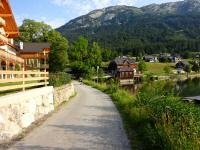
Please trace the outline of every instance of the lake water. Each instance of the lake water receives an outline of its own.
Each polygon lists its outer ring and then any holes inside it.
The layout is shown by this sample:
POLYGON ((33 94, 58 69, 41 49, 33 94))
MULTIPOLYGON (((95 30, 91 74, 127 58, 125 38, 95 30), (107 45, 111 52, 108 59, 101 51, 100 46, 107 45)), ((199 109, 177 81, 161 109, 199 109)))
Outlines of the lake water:
POLYGON ((192 96, 200 96, 200 78, 195 78, 193 79, 188 79, 184 81, 177 81, 176 86, 175 84, 175 89, 178 93, 179 95, 183 97, 192 96))
MULTIPOLYGON (((175 91, 177 94, 178 95, 182 97, 196 96, 200 96, 200 78, 195 78, 191 79, 177 81, 175 82, 174 87, 175 91)), ((137 84, 133 85, 125 86, 122 87, 128 90, 132 93, 134 94, 138 91, 141 86, 142 88, 142 84, 137 84)))

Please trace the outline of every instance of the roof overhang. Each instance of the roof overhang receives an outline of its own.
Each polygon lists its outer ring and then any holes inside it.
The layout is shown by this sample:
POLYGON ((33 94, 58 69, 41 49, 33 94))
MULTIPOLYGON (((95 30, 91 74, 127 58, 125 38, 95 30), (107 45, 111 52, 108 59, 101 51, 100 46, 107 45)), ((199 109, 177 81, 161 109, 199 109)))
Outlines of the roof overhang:
POLYGON ((15 38, 19 36, 19 30, 14 17, 11 7, 8 0, 0 0, 0 17, 4 19, 6 24, 5 23, 4 29, 6 33, 7 37, 11 38, 15 38))

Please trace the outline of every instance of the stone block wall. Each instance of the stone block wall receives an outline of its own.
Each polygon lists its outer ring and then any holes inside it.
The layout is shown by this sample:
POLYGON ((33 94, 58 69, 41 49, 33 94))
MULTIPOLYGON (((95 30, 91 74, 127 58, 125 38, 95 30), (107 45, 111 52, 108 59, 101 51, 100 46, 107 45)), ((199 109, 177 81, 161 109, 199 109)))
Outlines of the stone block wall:
POLYGON ((42 87, 44 88, 40 88, 27 91, 9 95, 0 97, 0 142, 10 139, 21 132, 23 128, 27 128, 29 126, 35 121, 41 118, 45 115, 49 113, 54 110, 54 106, 53 93, 54 90, 53 87, 42 87))
POLYGON ((20 132, 21 134, 22 129, 29 127, 32 123, 43 117, 53 111, 55 107, 56 107, 65 101, 68 101, 70 97, 74 95, 75 93, 74 86, 73 84, 69 84, 61 87, 55 88, 51 86, 39 88, 22 92, 21 92, 0 97, 0 143, 10 139, 14 136, 19 134, 20 132))
POLYGON ((63 103, 64 102, 68 101, 70 98, 70 97, 74 95, 75 93, 74 85, 71 83, 72 84, 68 84, 60 87, 54 88, 54 106, 56 107, 63 103))

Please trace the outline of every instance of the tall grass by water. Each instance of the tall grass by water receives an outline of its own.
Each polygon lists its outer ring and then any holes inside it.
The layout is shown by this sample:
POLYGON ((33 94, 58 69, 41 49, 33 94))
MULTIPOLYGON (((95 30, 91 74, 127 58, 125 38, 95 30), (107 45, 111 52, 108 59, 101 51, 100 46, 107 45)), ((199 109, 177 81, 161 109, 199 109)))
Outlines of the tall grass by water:
POLYGON ((141 90, 134 96, 127 91, 118 87, 114 84, 107 84, 103 83, 97 84, 91 81, 85 81, 86 84, 88 84, 105 92, 111 96, 122 116, 130 141, 132 144, 133 149, 164 149, 169 150, 173 149, 178 150, 182 149, 187 150, 191 150, 200 149, 200 106, 190 103, 183 102, 181 98, 177 96, 173 93, 172 87, 169 83, 164 81, 145 84, 141 90))

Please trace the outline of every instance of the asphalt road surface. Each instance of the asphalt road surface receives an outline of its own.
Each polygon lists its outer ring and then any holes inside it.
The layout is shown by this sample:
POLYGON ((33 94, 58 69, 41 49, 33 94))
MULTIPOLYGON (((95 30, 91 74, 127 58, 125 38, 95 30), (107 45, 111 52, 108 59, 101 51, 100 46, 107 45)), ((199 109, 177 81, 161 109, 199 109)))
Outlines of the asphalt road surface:
POLYGON ((118 112, 109 96, 97 90, 85 85, 81 85, 77 82, 74 82, 77 93, 77 96, 75 97, 64 107, 45 121, 42 125, 36 128, 30 133, 22 140, 13 145, 9 150, 129 150, 130 146, 127 137, 123 128, 122 120, 118 112))

